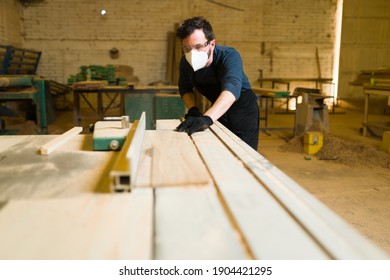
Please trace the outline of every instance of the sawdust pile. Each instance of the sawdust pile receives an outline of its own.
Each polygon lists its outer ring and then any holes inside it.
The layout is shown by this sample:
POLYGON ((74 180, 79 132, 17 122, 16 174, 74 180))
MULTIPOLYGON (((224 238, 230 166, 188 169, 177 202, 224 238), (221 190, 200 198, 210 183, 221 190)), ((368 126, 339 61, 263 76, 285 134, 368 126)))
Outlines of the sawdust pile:
MULTIPOLYGON (((382 147, 368 144, 360 143, 330 135, 331 134, 323 134, 323 146, 317 154, 310 156, 322 160, 330 160, 350 166, 362 165, 370 167, 383 167, 390 168, 390 154, 384 151, 382 147)), ((280 147, 282 151, 300 153, 304 154, 303 143, 303 136, 299 137, 295 137, 291 139, 285 144, 280 147)))

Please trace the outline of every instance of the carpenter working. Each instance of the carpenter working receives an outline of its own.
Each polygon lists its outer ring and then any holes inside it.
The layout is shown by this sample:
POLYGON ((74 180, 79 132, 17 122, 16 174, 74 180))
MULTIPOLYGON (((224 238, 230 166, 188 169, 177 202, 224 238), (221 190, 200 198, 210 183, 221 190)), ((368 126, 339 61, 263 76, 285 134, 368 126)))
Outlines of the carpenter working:
POLYGON ((190 135, 195 132, 205 130, 217 120, 257 151, 259 131, 259 110, 256 96, 252 89, 247 77, 244 72, 241 56, 234 48, 217 45, 215 39, 212 27, 209 21, 202 17, 194 17, 184 21, 178 29, 176 35, 181 41, 184 54, 180 62, 180 75, 178 84, 181 97, 188 110, 184 120, 176 129, 181 132, 186 132, 190 135), (194 89, 211 101, 211 107, 203 113, 196 107, 194 89))

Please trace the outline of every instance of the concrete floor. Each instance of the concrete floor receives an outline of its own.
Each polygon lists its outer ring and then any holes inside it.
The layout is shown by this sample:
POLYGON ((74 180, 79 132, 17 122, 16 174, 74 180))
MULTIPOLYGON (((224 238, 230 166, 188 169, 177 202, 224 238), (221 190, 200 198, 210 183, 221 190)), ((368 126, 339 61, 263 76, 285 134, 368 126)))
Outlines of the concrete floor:
MULTIPOLYGON (((318 160, 315 156, 311 156, 311 160, 305 159, 304 152, 290 152, 280 148, 285 146, 287 141, 293 137, 292 131, 270 131, 271 135, 260 133, 259 152, 308 191, 315 196, 349 223, 383 249, 390 253, 390 154, 384 153, 377 165, 360 163, 354 164, 353 161, 341 163, 336 160, 318 160)), ((364 144, 366 148, 378 148, 382 153, 382 139, 374 136, 363 137, 359 131, 362 126, 363 115, 362 111, 346 111, 339 113, 330 114, 330 132, 333 136, 351 139, 355 142, 364 144)), ((270 125, 278 126, 293 125, 293 115, 279 114, 270 114, 270 125)), ((373 121, 390 122, 390 115, 370 115, 369 119, 373 121)), ((357 150, 357 155, 363 152, 357 150)), ((377 156, 372 153, 372 157, 377 156)))

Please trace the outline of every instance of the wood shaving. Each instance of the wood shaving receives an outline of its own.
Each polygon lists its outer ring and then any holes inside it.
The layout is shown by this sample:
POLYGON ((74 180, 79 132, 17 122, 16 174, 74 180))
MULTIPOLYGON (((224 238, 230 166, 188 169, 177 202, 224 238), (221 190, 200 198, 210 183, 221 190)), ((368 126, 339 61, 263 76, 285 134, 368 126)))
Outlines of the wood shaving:
MULTIPOLYGON (((349 166, 353 166, 362 165, 370 167, 381 167, 390 168, 390 155, 388 152, 384 151, 381 145, 375 145, 356 142, 348 139, 338 137, 328 134, 323 134, 323 145, 319 152, 311 156, 319 159, 330 160, 349 166)), ((303 136, 299 136, 291 139, 285 144, 280 147, 281 150, 285 152, 304 153, 303 142, 303 136)))

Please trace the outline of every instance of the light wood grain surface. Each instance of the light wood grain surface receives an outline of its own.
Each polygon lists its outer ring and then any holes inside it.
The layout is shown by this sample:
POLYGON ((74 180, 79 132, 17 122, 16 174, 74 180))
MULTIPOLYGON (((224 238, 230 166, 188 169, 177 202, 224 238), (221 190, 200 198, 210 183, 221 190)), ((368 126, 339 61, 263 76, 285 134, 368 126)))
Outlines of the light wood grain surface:
POLYGON ((220 124, 216 123, 205 131, 194 133, 190 138, 187 134, 174 131, 177 121, 157 125, 161 130, 145 131, 140 152, 140 160, 134 189, 129 193, 109 193, 109 174, 119 153, 110 151, 98 152, 92 150, 92 135, 77 135, 61 146, 50 156, 40 156, 38 148, 56 137, 48 135, 0 137, 0 259, 238 259, 380 259, 389 257, 371 243, 364 241, 357 232, 320 204, 288 177, 220 124))

